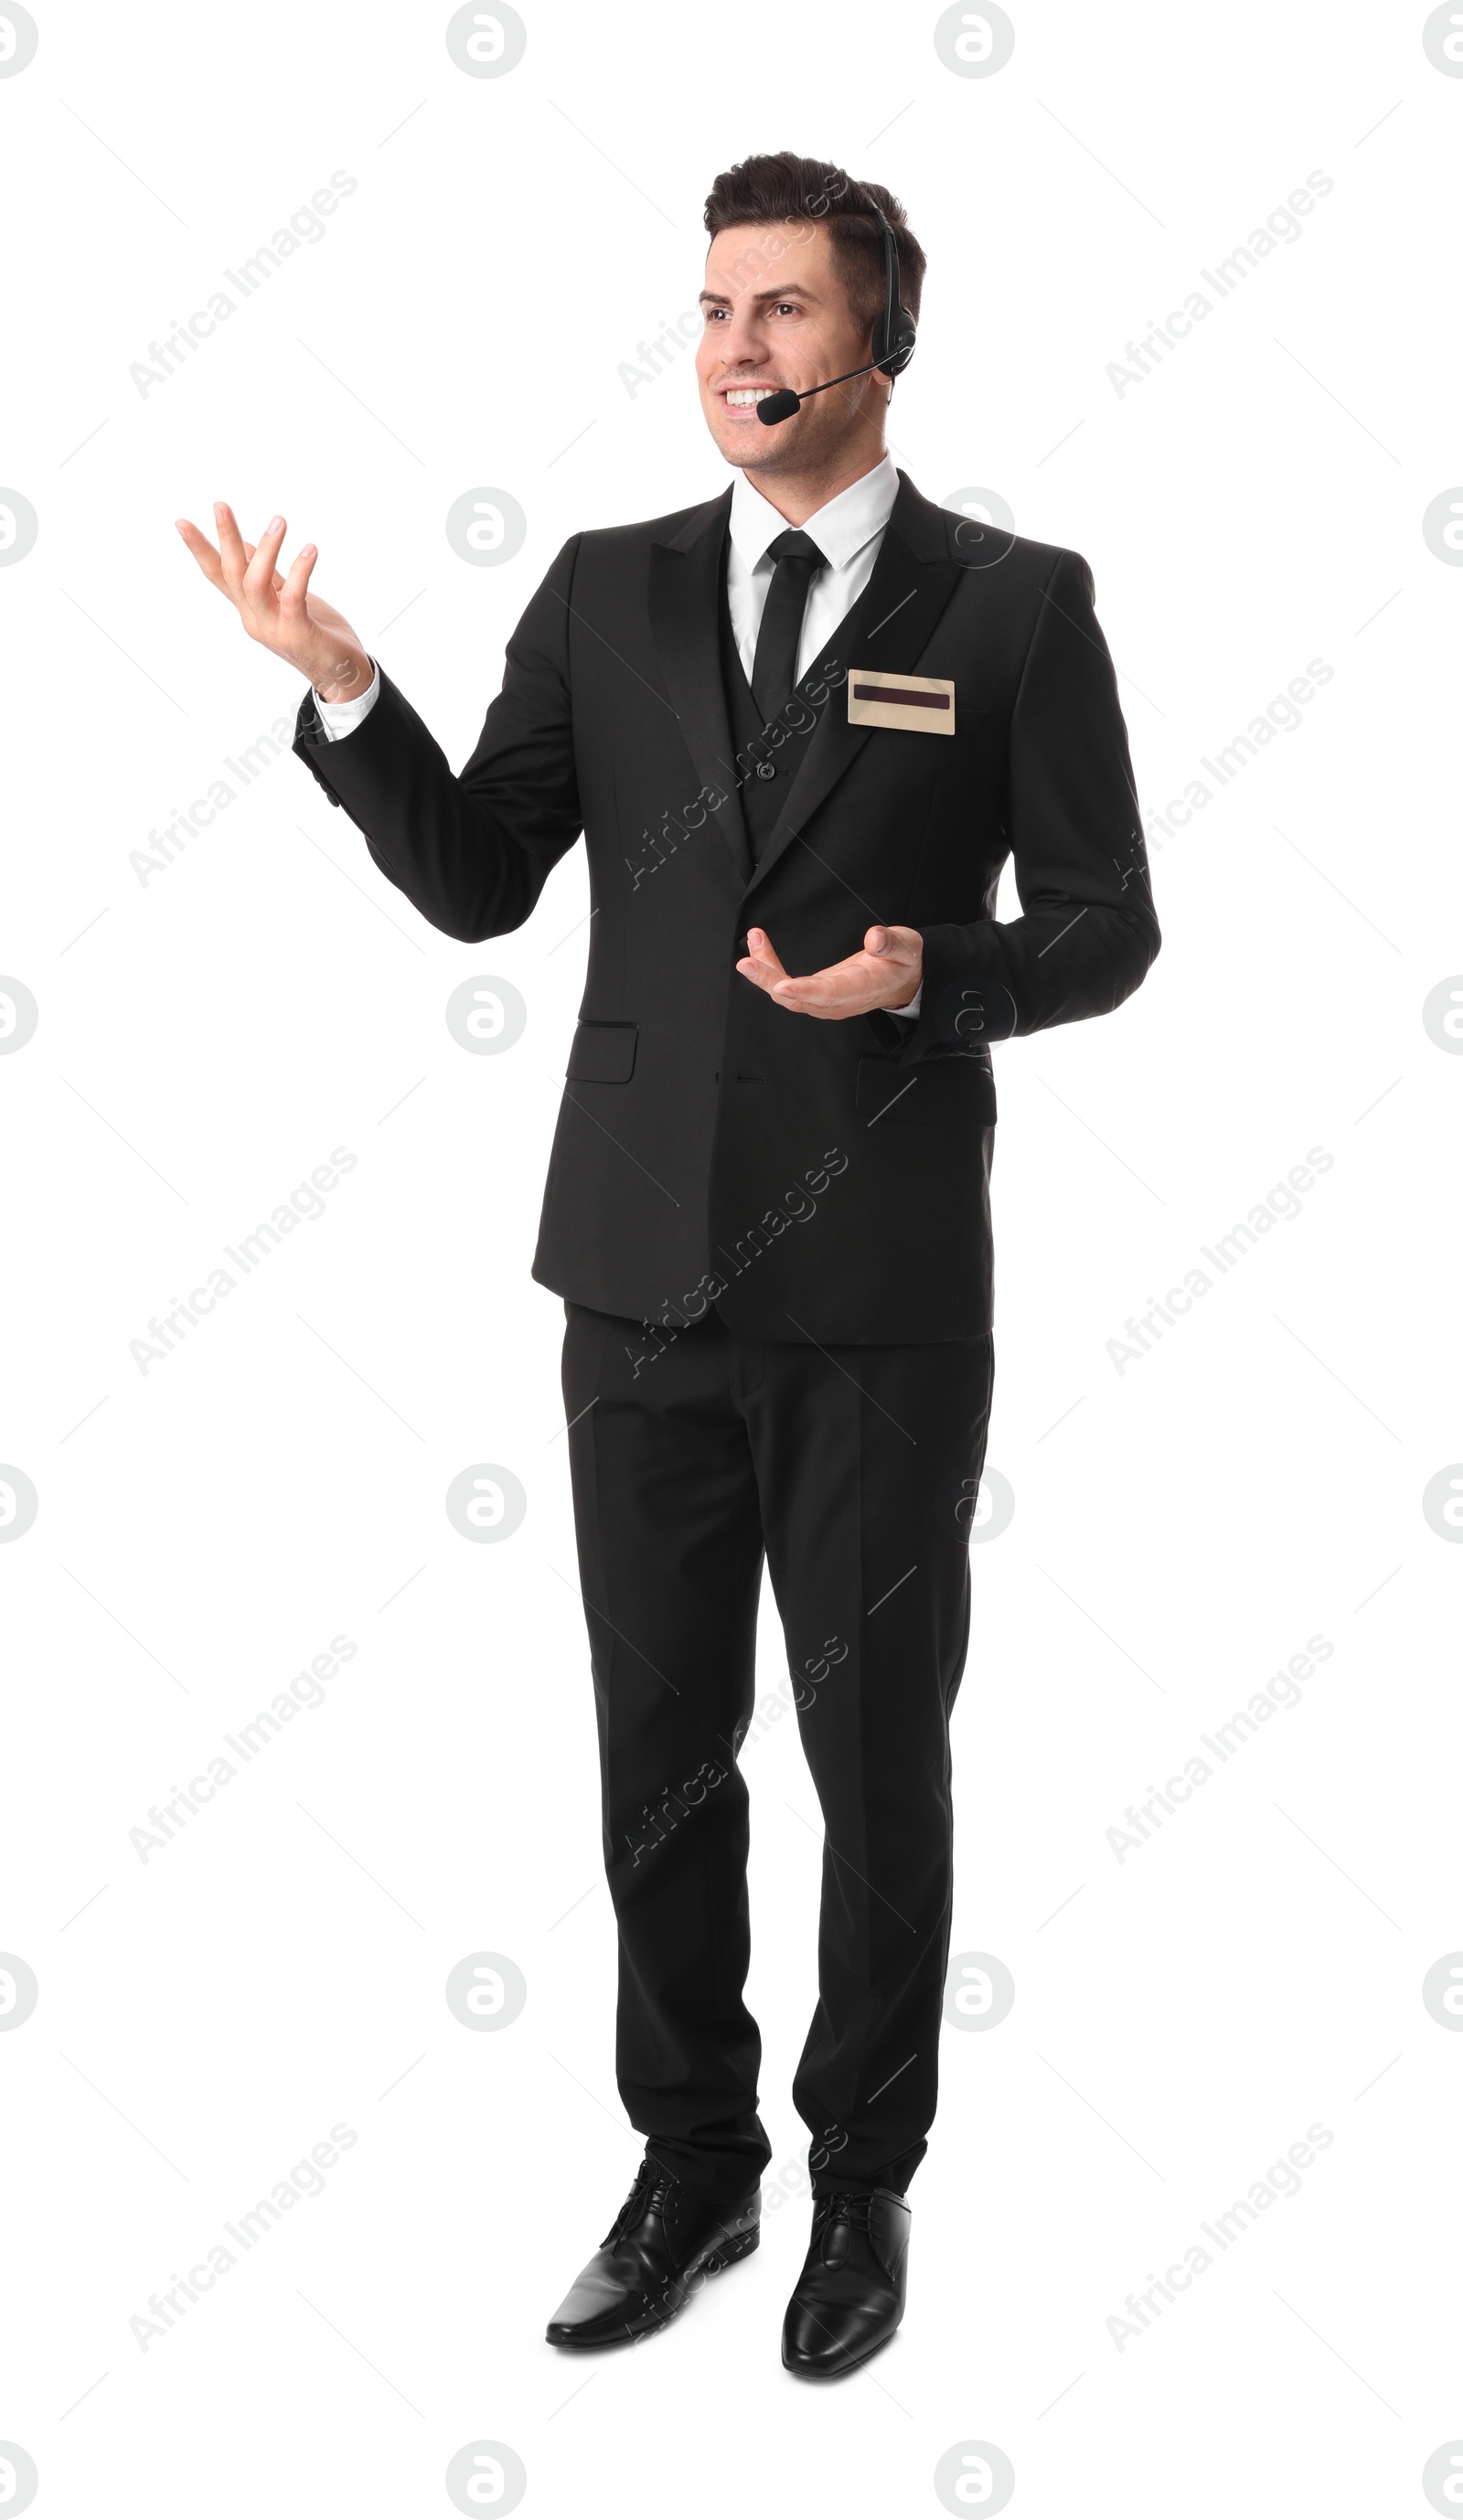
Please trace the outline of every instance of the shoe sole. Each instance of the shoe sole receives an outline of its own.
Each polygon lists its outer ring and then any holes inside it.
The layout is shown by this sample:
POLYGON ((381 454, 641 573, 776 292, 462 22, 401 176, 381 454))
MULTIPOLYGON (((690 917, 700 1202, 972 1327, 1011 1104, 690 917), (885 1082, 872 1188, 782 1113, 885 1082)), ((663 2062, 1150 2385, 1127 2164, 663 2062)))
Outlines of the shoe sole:
POLYGON ((750 2255, 760 2243, 760 2224, 731 2239, 716 2243, 706 2254, 690 2262, 676 2279, 682 2297, 669 2308, 646 2316, 634 2322, 627 2321, 616 2334, 585 2339, 548 2336, 547 2341, 560 2351, 600 2351, 641 2341, 668 2325, 689 2304, 701 2276, 715 2274, 750 2255))

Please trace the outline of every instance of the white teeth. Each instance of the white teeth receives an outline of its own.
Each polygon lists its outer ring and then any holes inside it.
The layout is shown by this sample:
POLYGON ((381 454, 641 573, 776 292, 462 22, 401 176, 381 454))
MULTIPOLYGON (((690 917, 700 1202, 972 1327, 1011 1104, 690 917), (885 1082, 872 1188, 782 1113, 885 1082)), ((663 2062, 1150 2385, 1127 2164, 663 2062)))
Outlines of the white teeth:
POLYGON ((770 386, 729 389, 724 397, 729 407, 751 407, 777 389, 770 386))

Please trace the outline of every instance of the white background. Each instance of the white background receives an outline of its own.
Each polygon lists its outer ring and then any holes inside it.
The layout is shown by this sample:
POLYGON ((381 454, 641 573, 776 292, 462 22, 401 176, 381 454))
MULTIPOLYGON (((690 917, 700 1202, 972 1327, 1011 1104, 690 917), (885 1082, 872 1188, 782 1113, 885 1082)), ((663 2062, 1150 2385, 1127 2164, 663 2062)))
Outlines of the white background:
MULTIPOLYGON (((530 2511, 936 2512, 935 2462, 962 2441, 1004 2451, 1021 2513, 1424 2513, 1423 2461, 1463 2431, 1457 2281, 1462 2043, 1422 2004, 1424 1971, 1463 1943, 1457 1830, 1457 1550, 1422 1514, 1424 1485, 1463 1453, 1454 1343, 1458 1063, 1423 1027, 1425 998, 1462 966, 1453 784, 1442 776, 1463 576, 1425 544, 1423 511, 1458 480, 1455 217, 1463 82, 1431 66, 1413 7, 1023 7, 1008 66, 971 79, 936 55, 933 10, 535 6, 512 72, 470 78, 448 57, 445 8, 46 9, 34 62, 0 84, 9 387, 0 475, 37 514, 36 547, 0 576, 10 808, 4 968, 38 1002, 35 1038, 0 1063, 9 1202, 3 1457, 35 1483, 38 1518, 0 1557, 6 1615, 2 1946, 36 1973, 37 2008, 0 2044, 8 2165, 0 2430, 38 2464, 37 2512, 436 2513, 465 2444, 505 2442, 526 2465, 530 2511), (754 1965, 772 2166, 761 2249, 643 2351, 579 2362, 543 2344, 543 2323, 613 2215, 639 2158, 612 2084, 613 1948, 556 1371, 562 1308, 528 1279, 542 1178, 584 966, 585 871, 572 853, 522 933, 466 948, 427 928, 287 753, 146 882, 132 857, 299 697, 199 577, 170 521, 227 496, 251 531, 273 511, 459 763, 472 746, 511 625, 566 535, 711 496, 725 477, 696 412, 689 354, 632 395, 618 370, 696 296, 709 180, 740 155, 793 145, 897 190, 930 257, 918 355, 892 407, 897 457, 926 494, 994 487, 1025 533, 1086 553, 1118 666, 1144 809, 1159 808, 1317 657, 1333 678, 1182 831, 1149 830, 1164 953, 1120 1013, 998 1050, 998 1372, 990 1459, 1016 1496, 1011 1527, 973 1551, 974 1638, 956 1716, 955 1951, 1002 1959, 1017 1999, 998 2028, 944 2038, 942 2113, 916 2182, 908 2321, 867 2372, 820 2394, 781 2373, 777 2328, 807 2238, 806 2137, 787 2096, 813 2000, 820 1826, 790 1719, 752 1739, 754 1965), (141 1372, 128 1345, 339 1145, 356 1169, 174 1352, 141 1372), (267 1749, 144 1864, 128 1834, 339 1634, 358 1653, 267 1749), (141 394, 128 369, 339 169, 358 189, 175 375, 141 394), (1106 1833, 1315 1635, 1333 1654, 1201 1790, 1120 1864, 1106 1833), (1106 369, 1317 169, 1335 188, 1152 374, 1119 393, 1106 369), (266 2237, 143 2351, 128 2324, 341 2121, 358 2141, 266 2237), (1317 2122, 1335 2137, 1303 2179, 1121 2351, 1106 2323, 1317 2122), (1177 1325, 1121 1372, 1107 1345, 1316 1147, 1332 1166, 1177 1325), (474 1462, 510 1466, 529 1502, 510 1541, 472 1547, 446 1520, 447 1482, 474 1462), (449 991, 478 973, 513 981, 529 1018, 511 1053, 469 1057, 443 1022, 449 991), (511 562, 466 566, 443 533, 451 502, 482 484, 510 491, 529 522, 511 562), (444 2002, 448 1969, 480 1950, 510 1957, 529 1990, 516 2022, 477 2036, 444 2002)), ((769 1611, 761 1689, 786 1686, 769 1611)))

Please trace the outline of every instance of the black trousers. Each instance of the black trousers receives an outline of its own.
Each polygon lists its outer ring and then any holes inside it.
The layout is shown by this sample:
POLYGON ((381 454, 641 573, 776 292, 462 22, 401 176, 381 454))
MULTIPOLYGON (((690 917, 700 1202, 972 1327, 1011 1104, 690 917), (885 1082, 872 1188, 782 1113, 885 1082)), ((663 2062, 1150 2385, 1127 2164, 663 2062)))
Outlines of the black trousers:
POLYGON ((753 1712, 756 1616, 765 1552, 782 1623, 802 1741, 824 1818, 818 2003, 794 2083, 794 2102, 809 2131, 813 2191, 909 2182, 933 2119, 952 1897, 951 1711, 963 1666, 969 1624, 968 1528, 983 1462, 992 1390, 993 1342, 825 1348, 739 1336, 712 1314, 678 1335, 568 1304, 562 1378, 600 1753, 603 1851, 619 1944, 617 2081, 630 2120, 667 2170, 722 2196, 748 2192, 771 2156, 756 2105, 762 2043, 742 1997, 749 1958, 748 1798, 736 1756, 753 1712))

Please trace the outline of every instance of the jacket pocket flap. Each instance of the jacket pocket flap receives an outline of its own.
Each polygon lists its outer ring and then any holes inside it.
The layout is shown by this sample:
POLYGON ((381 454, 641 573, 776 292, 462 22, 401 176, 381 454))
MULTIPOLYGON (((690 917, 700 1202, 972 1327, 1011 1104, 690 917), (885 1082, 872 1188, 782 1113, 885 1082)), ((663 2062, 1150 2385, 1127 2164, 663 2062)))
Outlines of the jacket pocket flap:
POLYGON ((581 1020, 571 1045, 565 1075, 568 1080, 614 1083, 630 1081, 635 1066, 639 1027, 635 1023, 581 1020))

